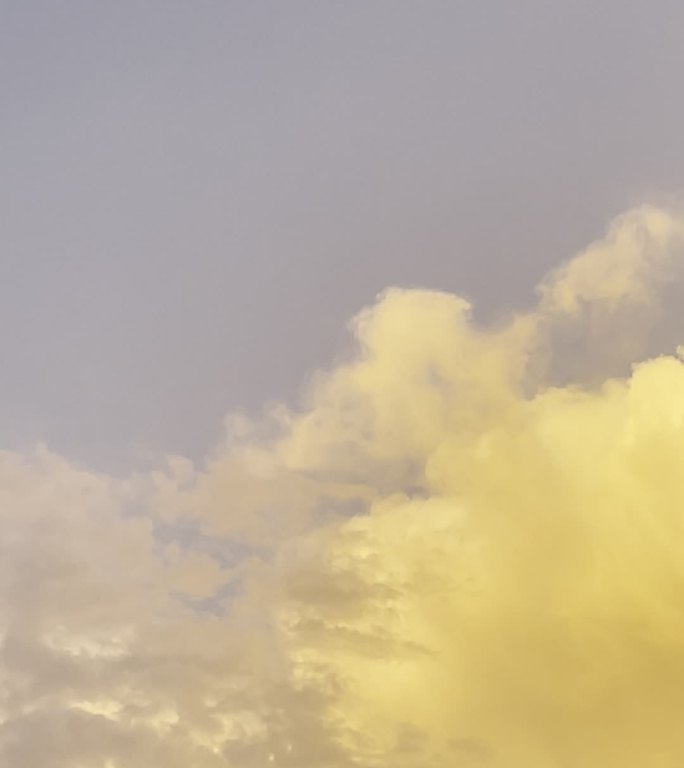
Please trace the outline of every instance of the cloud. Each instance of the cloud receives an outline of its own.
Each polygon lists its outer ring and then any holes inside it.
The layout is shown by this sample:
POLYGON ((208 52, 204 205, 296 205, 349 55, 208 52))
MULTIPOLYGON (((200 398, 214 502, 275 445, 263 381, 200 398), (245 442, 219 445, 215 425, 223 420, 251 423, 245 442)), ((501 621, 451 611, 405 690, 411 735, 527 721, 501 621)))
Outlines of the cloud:
POLYGON ((279 406, 255 423, 233 418, 225 445, 201 467, 173 456, 155 472, 118 480, 79 468, 41 447, 29 455, 0 454, 0 616, 1 620, 0 763, 31 768, 239 767, 334 768, 450 768, 455 765, 512 768, 679 766, 684 758, 678 719, 684 705, 684 568, 681 549, 684 499, 684 365, 678 355, 641 357, 660 309, 659 295, 681 263, 683 222, 675 213, 647 207, 628 212, 611 224, 606 236, 540 282, 537 305, 489 328, 475 323, 467 300, 434 291, 390 289, 351 323, 357 353, 311 381, 297 410, 279 406))

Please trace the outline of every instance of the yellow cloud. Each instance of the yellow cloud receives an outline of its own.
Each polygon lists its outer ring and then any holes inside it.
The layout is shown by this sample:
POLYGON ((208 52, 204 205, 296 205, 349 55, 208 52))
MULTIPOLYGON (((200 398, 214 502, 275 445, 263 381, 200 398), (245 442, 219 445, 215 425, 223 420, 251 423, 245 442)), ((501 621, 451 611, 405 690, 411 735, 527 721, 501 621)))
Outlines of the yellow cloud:
POLYGON ((486 766, 493 768, 680 768, 684 758, 679 716, 684 707, 684 362, 674 355, 639 359, 659 308, 659 290, 676 274, 682 251, 682 220, 673 213, 647 207, 630 211, 612 223, 606 236, 540 282, 538 305, 489 327, 475 323, 467 300, 441 292, 391 289, 352 322, 358 354, 312 380, 297 411, 279 405, 259 423, 234 418, 226 445, 202 467, 175 457, 155 473, 119 480, 89 473, 40 448, 32 455, 0 454, 0 612, 2 648, 0 763, 34 768, 98 766, 193 768, 442 768, 486 766))

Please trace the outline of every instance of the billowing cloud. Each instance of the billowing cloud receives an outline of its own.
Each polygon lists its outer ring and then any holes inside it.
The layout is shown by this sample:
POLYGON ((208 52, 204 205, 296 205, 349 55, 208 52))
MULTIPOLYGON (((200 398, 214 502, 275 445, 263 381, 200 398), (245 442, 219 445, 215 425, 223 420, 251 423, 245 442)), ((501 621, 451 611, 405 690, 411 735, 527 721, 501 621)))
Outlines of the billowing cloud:
POLYGON ((251 767, 324 768, 605 768, 680 767, 684 758, 678 718, 684 706, 684 364, 677 354, 643 358, 663 287, 677 275, 684 245, 684 223, 675 213, 647 207, 632 210, 612 223, 605 237, 540 282, 537 305, 491 326, 477 325, 464 298, 432 291, 389 290, 351 323, 357 347, 354 356, 312 379, 297 410, 280 406, 257 421, 231 418, 225 444, 202 467, 174 457, 156 472, 122 479, 96 475, 38 447, 31 455, 0 454, 1 579, 0 763, 28 768, 251 767))

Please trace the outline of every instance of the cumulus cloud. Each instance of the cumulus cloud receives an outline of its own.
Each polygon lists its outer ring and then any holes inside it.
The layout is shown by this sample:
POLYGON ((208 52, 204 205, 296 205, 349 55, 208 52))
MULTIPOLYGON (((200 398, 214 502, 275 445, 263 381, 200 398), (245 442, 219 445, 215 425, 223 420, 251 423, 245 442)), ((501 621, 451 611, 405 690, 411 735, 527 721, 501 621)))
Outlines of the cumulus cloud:
POLYGON ((119 479, 96 475, 38 447, 31 455, 0 454, 0 636, 0 763, 31 768, 227 767, 358 768, 519 768, 679 767, 684 759, 678 719, 684 705, 684 572, 681 541, 684 518, 684 364, 676 354, 643 358, 663 287, 676 276, 682 253, 684 224, 675 213, 644 206, 617 218, 603 238, 540 282, 537 305, 489 328, 476 324, 464 298, 432 291, 390 289, 351 323, 356 355, 312 379, 297 410, 279 406, 257 423, 233 418, 225 445, 201 467, 176 457, 155 472, 119 479))

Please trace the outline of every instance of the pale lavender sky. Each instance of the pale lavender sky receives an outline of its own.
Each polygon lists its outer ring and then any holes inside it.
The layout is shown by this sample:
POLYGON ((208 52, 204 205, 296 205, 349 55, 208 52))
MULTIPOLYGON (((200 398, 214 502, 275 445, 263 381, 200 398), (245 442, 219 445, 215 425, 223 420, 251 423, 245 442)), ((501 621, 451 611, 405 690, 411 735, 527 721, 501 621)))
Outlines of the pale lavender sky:
POLYGON ((234 2, 7 0, 0 5, 1 171, 0 330, 2 446, 13 449, 43 438, 54 449, 98 467, 124 465, 139 448, 201 457, 218 439, 224 415, 235 408, 257 409, 267 399, 291 399, 310 372, 336 355, 345 343, 345 322, 387 285, 424 286, 466 293, 486 312, 524 304, 538 275, 599 235, 607 219, 635 202, 681 194, 684 177, 684 103, 682 99, 684 4, 677 0, 439 2, 391 0, 234 2))

